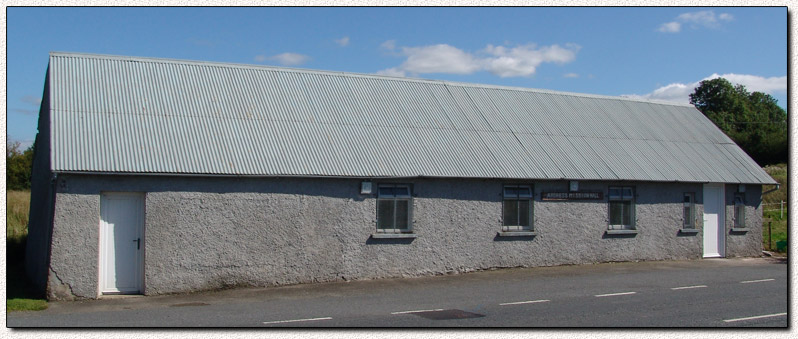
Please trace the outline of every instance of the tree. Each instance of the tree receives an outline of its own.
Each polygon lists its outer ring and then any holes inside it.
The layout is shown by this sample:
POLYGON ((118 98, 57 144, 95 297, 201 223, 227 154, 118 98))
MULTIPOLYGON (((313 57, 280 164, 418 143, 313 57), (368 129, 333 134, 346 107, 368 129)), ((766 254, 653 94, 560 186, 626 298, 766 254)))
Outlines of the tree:
POLYGON ((28 149, 21 151, 19 142, 14 142, 7 146, 7 190, 28 190, 31 186, 31 178, 33 155, 33 146, 31 145, 28 149))
POLYGON ((694 105, 757 162, 760 166, 787 161, 787 116, 785 111, 777 105, 777 100, 768 94, 757 92, 749 93, 745 87, 741 85, 734 86, 727 80, 723 78, 702 81, 690 96, 690 103, 694 105))

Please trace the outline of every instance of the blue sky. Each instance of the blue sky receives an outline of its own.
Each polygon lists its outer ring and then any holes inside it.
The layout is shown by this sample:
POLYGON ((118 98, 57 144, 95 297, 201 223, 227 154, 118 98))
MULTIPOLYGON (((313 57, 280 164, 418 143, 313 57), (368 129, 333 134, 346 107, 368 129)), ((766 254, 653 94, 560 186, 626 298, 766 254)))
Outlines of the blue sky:
POLYGON ((49 51, 64 51, 269 65, 414 77, 618 96, 623 95, 654 99, 686 102, 695 85, 703 79, 720 76, 774 96, 782 107, 787 106, 787 8, 658 7, 646 8, 7 8, 7 138, 28 145, 34 140, 49 51))

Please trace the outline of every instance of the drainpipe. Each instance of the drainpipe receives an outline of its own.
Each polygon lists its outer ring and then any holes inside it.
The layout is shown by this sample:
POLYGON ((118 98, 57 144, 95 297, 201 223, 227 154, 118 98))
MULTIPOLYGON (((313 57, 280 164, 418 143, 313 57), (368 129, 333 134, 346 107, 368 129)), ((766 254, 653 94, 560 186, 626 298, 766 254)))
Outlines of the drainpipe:
POLYGON ((763 192, 762 195, 763 196, 767 194, 771 193, 778 190, 780 188, 780 184, 776 184, 776 187, 773 189, 763 192))

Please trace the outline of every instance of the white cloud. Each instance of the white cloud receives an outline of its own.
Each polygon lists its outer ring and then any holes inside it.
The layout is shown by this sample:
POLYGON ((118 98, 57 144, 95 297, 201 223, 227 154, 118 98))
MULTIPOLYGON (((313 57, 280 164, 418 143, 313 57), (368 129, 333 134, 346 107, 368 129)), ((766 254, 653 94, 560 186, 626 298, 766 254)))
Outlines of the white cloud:
MULTIPOLYGON (((538 48, 533 44, 511 47, 487 45, 484 49, 474 54, 446 44, 435 45, 416 47, 402 47, 401 55, 408 57, 401 65, 377 72, 381 74, 400 76, 432 73, 471 74, 478 71, 487 71, 501 77, 530 76, 534 74, 538 66, 544 62, 561 64, 573 61, 580 47, 574 44, 568 44, 563 47, 557 45, 545 46, 538 48)), ((395 48, 395 42, 389 40, 382 44, 382 48, 390 50, 395 48)))
POLYGON ((345 36, 340 39, 334 39, 335 43, 342 47, 344 47, 348 45, 350 41, 350 38, 347 36, 345 36))
POLYGON ((712 79, 720 77, 724 78, 735 84, 742 84, 751 92, 757 91, 770 94, 778 92, 779 93, 786 93, 787 87, 787 76, 765 78, 760 76, 740 74, 724 74, 722 75, 714 74, 703 80, 712 79))
POLYGON ((258 55, 254 57, 254 60, 258 62, 264 62, 269 60, 273 60, 284 66, 293 66, 302 64, 312 59, 308 56, 296 53, 286 52, 288 53, 283 53, 272 56, 258 55))
POLYGON ((391 68, 387 69, 376 72, 376 74, 381 75, 393 76, 402 77, 406 77, 406 72, 402 70, 400 70, 396 68, 391 68))
POLYGON ((567 73, 563 75, 563 77, 568 78, 578 78, 579 76, 579 74, 575 73, 567 73))
POLYGON ((398 68, 402 70, 413 74, 436 73, 471 74, 480 68, 478 60, 470 54, 452 46, 445 44, 419 47, 402 47, 402 53, 408 58, 398 68))
POLYGON ((685 13, 682 14, 677 17, 677 20, 682 22, 709 27, 715 27, 719 24, 717 20, 728 21, 733 20, 733 16, 727 13, 722 13, 716 17, 714 11, 709 11, 704 11, 685 13))
POLYGON ((681 29, 681 24, 678 22, 669 22, 663 24, 659 27, 658 31, 662 32, 673 33, 679 32, 681 29))
POLYGON ((700 83, 700 81, 713 79, 721 77, 726 79, 733 84, 740 84, 746 87, 749 92, 761 92, 769 94, 786 92, 787 86, 787 76, 765 78, 761 76, 731 73, 720 75, 713 73, 713 74, 699 81, 688 83, 675 83, 660 87, 647 94, 641 95, 632 94, 622 96, 633 98, 689 103, 689 96, 700 83))
POLYGON ((681 31, 682 24, 688 24, 693 28, 705 27, 710 28, 717 28, 720 26, 720 22, 725 21, 727 22, 733 20, 733 15, 726 13, 721 13, 717 15, 711 9, 706 11, 690 12, 681 14, 676 17, 675 21, 665 23, 661 25, 657 30, 661 32, 672 33, 676 33, 681 31))
POLYGON ((698 84, 698 82, 687 84, 675 83, 660 87, 650 93, 642 95, 630 94, 621 96, 626 97, 640 99, 666 101, 684 103, 689 103, 689 94, 692 93, 695 88, 698 84))
POLYGON ((379 46, 383 49, 391 51, 395 50, 396 46, 396 41, 394 40, 388 40, 384 42, 379 46))
POLYGON ((530 76, 534 74, 538 66, 544 62, 551 62, 560 64, 573 61, 578 47, 574 49, 569 49, 563 48, 557 45, 547 46, 535 49, 535 45, 530 45, 520 46, 509 49, 503 46, 496 46, 488 45, 485 50, 489 54, 493 56, 482 60, 486 64, 485 69, 492 73, 501 77, 526 76, 530 76))

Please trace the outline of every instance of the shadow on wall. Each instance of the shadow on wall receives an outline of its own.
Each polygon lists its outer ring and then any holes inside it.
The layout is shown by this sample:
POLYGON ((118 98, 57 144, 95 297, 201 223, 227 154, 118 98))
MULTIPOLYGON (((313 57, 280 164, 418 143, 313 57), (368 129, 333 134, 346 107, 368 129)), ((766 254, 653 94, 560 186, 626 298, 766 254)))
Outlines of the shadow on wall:
POLYGON ((368 237, 366 241, 367 246, 368 245, 377 245, 394 244, 398 244, 402 245, 406 244, 410 244, 416 239, 414 238, 407 238, 385 239, 376 239, 370 236, 368 237))
POLYGON ((611 239, 634 238, 638 235, 636 234, 609 234, 605 232, 605 233, 602 234, 602 239, 611 239))
POLYGON ((413 197, 429 199, 448 199, 468 201, 501 201, 502 185, 500 181, 492 181, 481 179, 367 179, 271 177, 267 178, 216 177, 146 176, 122 175, 94 175, 73 174, 59 176, 58 193, 97 195, 102 191, 159 192, 180 192, 217 193, 221 194, 232 193, 295 194, 311 196, 322 196, 336 198, 347 198, 357 202, 376 197, 377 187, 384 183, 402 183, 411 184, 413 197), (373 183, 372 194, 359 194, 362 181, 369 181, 373 183), (468 181, 470 185, 463 185, 464 180, 468 181))
POLYGON ((365 200, 373 195, 361 195, 359 191, 361 180, 353 179, 332 179, 314 178, 310 179, 296 178, 255 178, 155 176, 91 175, 72 175, 61 175, 57 189, 59 193, 97 195, 102 191, 137 192, 186 192, 226 194, 231 193, 298 194, 310 196, 323 196, 337 198, 347 198, 357 201, 365 200))
POLYGON ((498 233, 494 236, 493 241, 507 242, 528 241, 532 240, 536 237, 535 235, 523 236, 511 236, 507 237, 507 236, 503 237, 498 235, 498 233))

